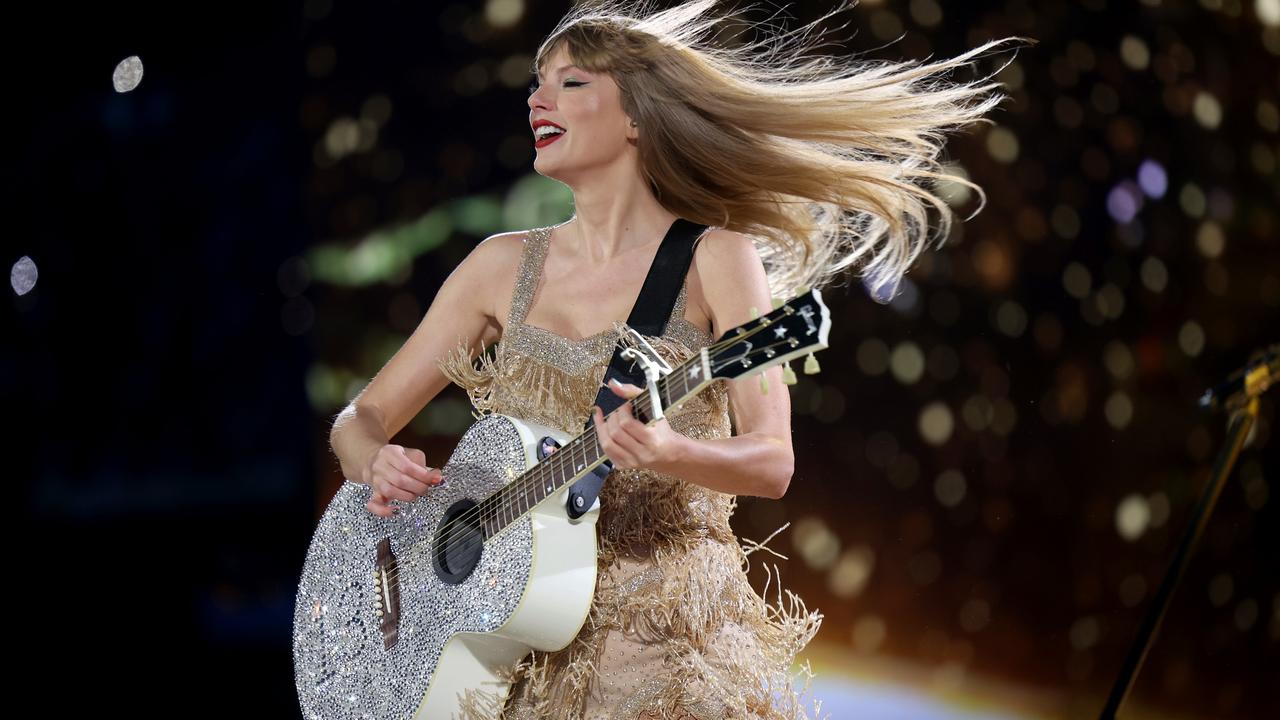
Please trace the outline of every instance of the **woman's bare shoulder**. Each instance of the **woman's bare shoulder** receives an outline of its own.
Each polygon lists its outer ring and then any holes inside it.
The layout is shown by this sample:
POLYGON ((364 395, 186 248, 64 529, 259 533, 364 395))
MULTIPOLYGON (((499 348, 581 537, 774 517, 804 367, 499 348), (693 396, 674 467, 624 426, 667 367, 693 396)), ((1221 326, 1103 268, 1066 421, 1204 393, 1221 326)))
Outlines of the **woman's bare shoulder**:
POLYGON ((529 231, 524 230, 495 233, 481 240, 472 251, 467 262, 474 262, 480 271, 495 273, 510 269, 512 262, 520 257, 529 231))
POLYGON ((485 335, 485 343, 493 342, 500 336, 501 328, 509 311, 510 296, 515 285, 519 267, 529 230, 518 230, 493 234, 480 241, 463 261, 456 272, 463 276, 463 281, 474 295, 484 298, 484 312, 490 322, 490 328, 485 335))

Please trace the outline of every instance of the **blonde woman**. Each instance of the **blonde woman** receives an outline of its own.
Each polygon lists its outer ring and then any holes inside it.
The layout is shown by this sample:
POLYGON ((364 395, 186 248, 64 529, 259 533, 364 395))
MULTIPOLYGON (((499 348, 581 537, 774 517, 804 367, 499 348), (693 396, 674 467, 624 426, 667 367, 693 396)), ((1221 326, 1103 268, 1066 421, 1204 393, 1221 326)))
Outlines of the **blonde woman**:
MULTIPOLYGON (((388 516, 392 499, 413 500, 440 480, 421 452, 387 442, 451 380, 466 389, 478 413, 502 412, 578 433, 590 419, 615 468, 600 494, 598 581, 591 611, 577 638, 559 652, 533 652, 512 669, 508 697, 467 693, 468 718, 764 718, 810 718, 790 668, 824 617, 775 584, 776 604, 755 593, 747 581, 747 554, 729 526, 737 495, 781 498, 794 472, 789 397, 778 366, 764 372, 772 392, 763 393, 758 380, 718 381, 650 427, 633 418, 625 405, 605 419, 593 405, 613 350, 662 238, 679 217, 705 226, 666 330, 648 341, 674 366, 730 329, 770 310, 772 297, 823 284, 853 265, 891 289, 928 240, 928 209, 940 210, 939 233, 946 233, 947 209, 928 186, 939 177, 940 132, 976 121, 1001 99, 993 83, 944 83, 939 74, 967 63, 997 43, 934 64, 865 64, 832 71, 830 59, 807 59, 781 43, 725 49, 706 41, 720 20, 709 14, 714 0, 699 0, 660 13, 615 2, 578 5, 537 49, 529 106, 531 131, 548 123, 564 131, 536 141, 534 169, 572 188, 575 214, 560 225, 492 236, 478 245, 443 284, 416 332, 335 423, 332 444, 348 475, 372 485, 371 512, 388 516), (493 357, 478 351, 500 340, 493 357)), ((613 391, 628 399, 641 391, 628 384, 613 391)))

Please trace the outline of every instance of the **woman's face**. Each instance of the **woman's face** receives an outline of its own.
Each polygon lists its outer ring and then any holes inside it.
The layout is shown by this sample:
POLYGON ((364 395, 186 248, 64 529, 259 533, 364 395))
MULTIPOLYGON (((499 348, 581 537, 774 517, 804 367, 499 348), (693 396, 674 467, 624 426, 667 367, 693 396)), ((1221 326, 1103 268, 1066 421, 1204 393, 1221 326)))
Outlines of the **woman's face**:
POLYGON ((589 73, 574 66, 562 44, 548 57, 540 71, 535 90, 529 97, 531 127, 537 120, 546 120, 566 130, 552 142, 539 147, 538 135, 534 134, 535 150, 534 168, 537 172, 572 186, 584 173, 618 162, 632 146, 627 139, 636 137, 636 128, 630 127, 630 119, 622 110, 617 83, 605 73, 589 73))

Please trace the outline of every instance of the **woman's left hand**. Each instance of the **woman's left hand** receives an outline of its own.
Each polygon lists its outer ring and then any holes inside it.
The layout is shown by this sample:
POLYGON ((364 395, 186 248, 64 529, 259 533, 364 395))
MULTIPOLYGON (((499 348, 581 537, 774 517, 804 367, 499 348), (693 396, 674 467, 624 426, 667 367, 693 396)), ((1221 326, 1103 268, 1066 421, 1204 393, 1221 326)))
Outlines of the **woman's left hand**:
MULTIPOLYGON (((600 446, 615 468, 645 468, 660 472, 669 472, 676 461, 680 443, 685 437, 672 429, 665 417, 651 425, 647 425, 632 415, 632 404, 629 400, 605 418, 599 406, 592 406, 592 416, 600 446)), ((617 395, 629 399, 644 393, 644 389, 628 383, 615 384, 612 380, 607 386, 617 395)))

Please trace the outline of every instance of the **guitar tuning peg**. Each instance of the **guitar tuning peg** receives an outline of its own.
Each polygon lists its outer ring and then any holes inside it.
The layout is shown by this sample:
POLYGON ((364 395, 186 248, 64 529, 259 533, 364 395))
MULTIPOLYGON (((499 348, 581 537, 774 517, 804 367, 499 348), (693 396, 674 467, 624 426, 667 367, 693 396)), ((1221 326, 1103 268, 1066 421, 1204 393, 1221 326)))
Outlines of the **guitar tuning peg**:
POLYGON ((817 374, 820 369, 818 361, 811 351, 807 356, 805 361, 804 370, 804 374, 817 374))
POLYGON ((763 371, 760 375, 760 387, 762 394, 768 395, 769 388, 766 374, 763 371))
POLYGON ((789 360, 783 363, 783 382, 787 385, 795 385, 797 382, 797 377, 790 365, 789 360))
POLYGON ((781 307, 785 302, 783 298, 776 296, 771 297, 772 308, 776 310, 781 307))
POLYGON ((750 309, 752 319, 758 319, 760 316, 759 312, 756 306, 752 306, 750 309))

